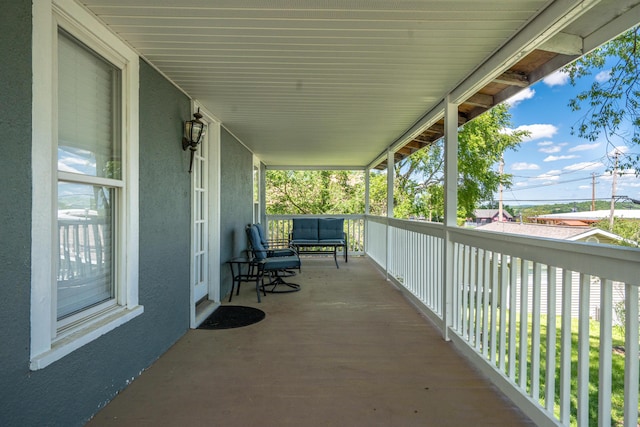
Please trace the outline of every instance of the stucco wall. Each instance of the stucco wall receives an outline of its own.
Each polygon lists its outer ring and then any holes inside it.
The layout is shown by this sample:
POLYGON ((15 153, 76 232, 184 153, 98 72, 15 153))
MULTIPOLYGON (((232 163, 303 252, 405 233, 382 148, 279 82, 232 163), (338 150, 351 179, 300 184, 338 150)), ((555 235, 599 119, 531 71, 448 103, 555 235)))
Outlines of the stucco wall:
POLYGON ((0 204, 3 213, 0 237, 0 426, 42 425, 55 426, 80 426, 170 347, 189 327, 189 215, 190 207, 188 157, 181 149, 182 121, 190 117, 189 99, 145 63, 140 64, 140 204, 139 299, 145 310, 144 314, 38 371, 29 371, 30 333, 31 165, 31 0, 21 0, 4 4, 0 20, 3 35, 0 39, 0 130, 3 153, 0 157, 0 204))
POLYGON ((221 187, 222 191, 220 203, 220 237, 221 271, 220 294, 223 299, 230 292, 232 283, 229 268, 225 263, 229 259, 242 255, 242 250, 246 249, 247 245, 245 230, 246 225, 252 222, 253 188, 253 155, 229 133, 223 128, 221 132, 221 187))
POLYGON ((0 209, 2 216, 0 227, 0 425, 10 425, 3 419, 17 421, 13 408, 16 402, 33 402, 23 383, 28 382, 30 307, 31 171, 31 1, 20 0, 3 4, 0 20, 2 31, 0 38, 0 134, 0 144, 2 151, 0 158, 0 209))

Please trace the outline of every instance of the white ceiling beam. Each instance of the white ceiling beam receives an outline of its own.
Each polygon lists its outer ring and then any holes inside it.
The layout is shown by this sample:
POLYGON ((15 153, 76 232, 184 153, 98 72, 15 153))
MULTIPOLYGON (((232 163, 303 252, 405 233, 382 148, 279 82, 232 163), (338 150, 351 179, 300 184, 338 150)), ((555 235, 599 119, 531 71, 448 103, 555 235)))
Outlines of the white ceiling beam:
POLYGON ((452 101, 459 104, 478 91, 496 77, 541 44, 548 40, 570 23, 574 21, 587 11, 597 4, 601 0, 585 0, 577 2, 573 0, 559 0, 552 3, 496 52, 477 68, 473 72, 451 91, 452 101))
POLYGON ((566 55, 579 55, 583 54, 583 41, 581 37, 577 35, 560 32, 547 41, 540 45, 539 49, 566 55))
POLYGON ((594 49, 640 23, 640 5, 636 5, 616 18, 584 38, 584 51, 588 52, 594 49))

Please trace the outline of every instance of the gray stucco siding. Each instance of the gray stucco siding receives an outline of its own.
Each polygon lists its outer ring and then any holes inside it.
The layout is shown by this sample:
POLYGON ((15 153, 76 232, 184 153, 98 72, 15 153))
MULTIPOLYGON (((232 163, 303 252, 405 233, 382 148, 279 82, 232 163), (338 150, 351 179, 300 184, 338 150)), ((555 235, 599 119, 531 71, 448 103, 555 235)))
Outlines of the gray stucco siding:
POLYGON ((140 116, 139 209, 140 213, 139 242, 139 300, 145 310, 143 314, 40 370, 29 371, 30 340, 31 284, 31 110, 31 1, 21 0, 5 4, 0 19, 3 35, 0 39, 0 129, 3 153, 0 157, 0 202, 4 220, 0 228, 0 399, 0 426, 42 425, 53 426, 81 426, 152 363, 185 333, 189 326, 190 206, 190 177, 188 173, 188 155, 181 149, 182 121, 190 117, 190 100, 145 62, 140 63, 140 116))
POLYGON ((247 248, 247 241, 245 231, 245 226, 253 221, 253 155, 229 132, 221 128, 221 166, 220 179, 222 192, 220 202, 220 251, 221 261, 220 296, 224 299, 231 289, 232 282, 229 267, 225 264, 229 259, 242 255, 242 251, 247 248))

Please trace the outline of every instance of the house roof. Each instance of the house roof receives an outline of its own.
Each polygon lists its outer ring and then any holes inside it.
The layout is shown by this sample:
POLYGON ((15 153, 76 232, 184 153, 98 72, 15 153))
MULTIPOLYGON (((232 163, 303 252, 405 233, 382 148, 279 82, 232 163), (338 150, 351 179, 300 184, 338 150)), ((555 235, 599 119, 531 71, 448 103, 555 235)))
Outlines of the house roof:
MULTIPOLYGON (((475 217, 478 218, 492 218, 498 215, 499 213, 499 209, 476 209, 474 212, 475 217)), ((504 210, 503 211, 503 215, 507 218, 513 218, 513 217, 508 211, 504 210)))
MULTIPOLYGON (((561 220, 564 222, 571 221, 594 222, 611 217, 610 216, 610 210, 598 210, 596 211, 574 212, 554 214, 539 215, 532 218, 536 220, 561 220)), ((614 211, 614 218, 635 219, 640 219, 640 209, 619 209, 614 211)))
POLYGON ((491 222, 476 227, 475 229, 481 231, 488 231, 511 234, 522 235, 534 237, 573 241, 585 240, 591 236, 598 237, 600 242, 624 241, 631 245, 637 246, 637 243, 630 240, 624 239, 618 235, 595 227, 587 226, 570 226, 529 223, 507 222, 491 222))
POLYGON ((514 0, 346 0, 323 2, 311 0, 182 0, 178 3, 167 0, 75 0, 101 20, 151 64, 220 121, 222 125, 271 168, 346 168, 385 167, 388 150, 398 159, 443 137, 445 97, 458 106, 458 123, 464 123, 637 23, 640 0, 588 0, 582 1, 514 0))
POLYGON ((476 227, 477 230, 499 232, 537 237, 558 239, 567 240, 575 240, 580 236, 591 230, 598 230, 588 226, 577 227, 575 226, 563 226, 539 224, 511 222, 492 222, 476 227))

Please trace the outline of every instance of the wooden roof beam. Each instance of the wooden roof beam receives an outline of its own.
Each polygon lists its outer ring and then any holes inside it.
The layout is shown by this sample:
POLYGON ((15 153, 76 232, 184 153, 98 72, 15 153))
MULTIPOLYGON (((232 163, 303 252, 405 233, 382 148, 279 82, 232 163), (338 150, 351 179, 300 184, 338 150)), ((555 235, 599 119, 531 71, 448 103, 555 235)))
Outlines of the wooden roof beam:
POLYGON ((493 80, 494 83, 505 84, 505 85, 522 87, 523 88, 528 87, 530 83, 528 78, 525 74, 511 71, 507 71, 493 80))
POLYGON ((478 93, 472 96, 464 102, 464 104, 471 105, 476 107, 480 107, 488 109, 494 106, 494 96, 478 93))

